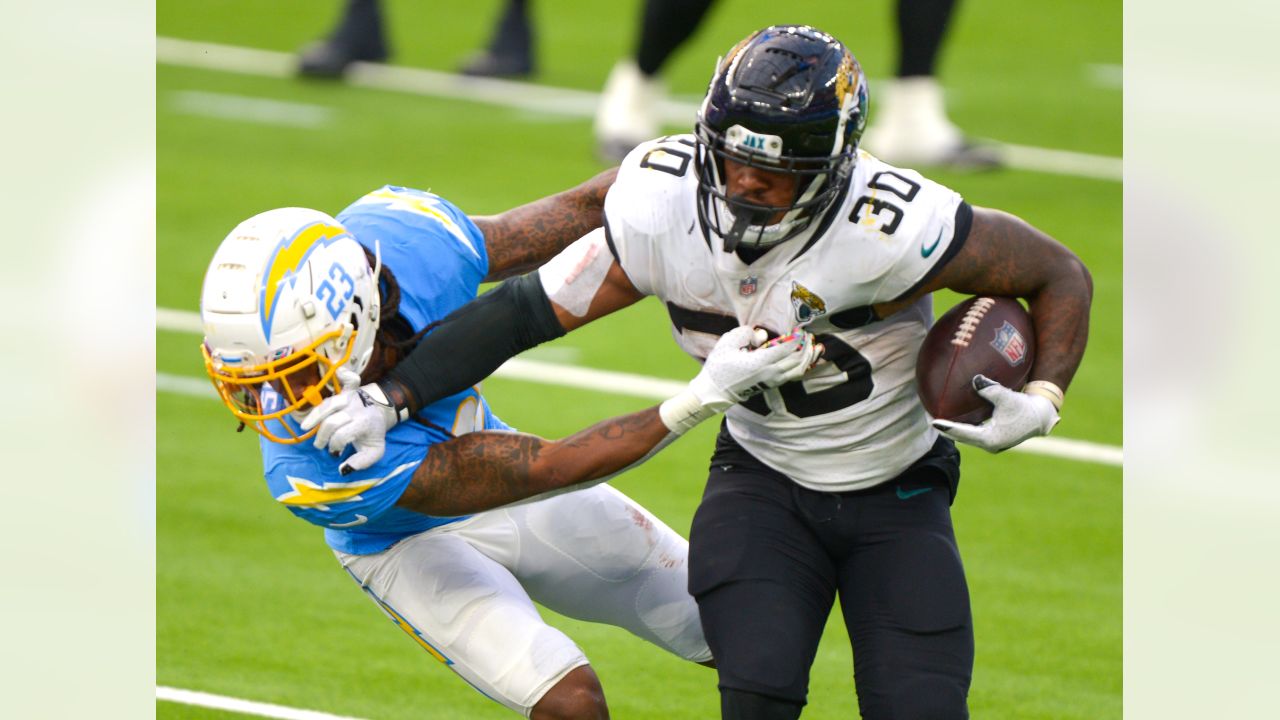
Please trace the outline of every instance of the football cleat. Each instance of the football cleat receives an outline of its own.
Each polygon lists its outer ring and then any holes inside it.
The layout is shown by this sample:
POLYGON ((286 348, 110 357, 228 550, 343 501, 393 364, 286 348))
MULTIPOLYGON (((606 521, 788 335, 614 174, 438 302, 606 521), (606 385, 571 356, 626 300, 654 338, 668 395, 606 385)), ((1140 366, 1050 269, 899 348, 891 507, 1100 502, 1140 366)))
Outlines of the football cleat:
POLYGON ((657 107, 666 95, 665 85, 655 77, 645 76, 632 59, 617 62, 612 70, 604 88, 594 121, 594 130, 599 155, 607 162, 619 162, 636 146, 661 134, 657 107))
POLYGON ((939 166, 957 169, 988 169, 1001 166, 1003 162, 997 148, 971 142, 946 116, 942 89, 933 77, 922 76, 898 79, 884 83, 873 122, 864 135, 863 146, 867 151, 888 163, 903 166, 939 166))
POLYGON ((491 50, 483 50, 469 57, 459 68, 460 74, 477 77, 516 78, 526 78, 532 75, 534 71, 533 61, 530 53, 498 53, 491 50))
POLYGON ((358 61, 375 62, 383 62, 387 58, 386 53, 358 52, 339 41, 331 39, 318 41, 304 48, 299 54, 298 73, 304 77, 325 78, 340 78, 352 64, 358 61))

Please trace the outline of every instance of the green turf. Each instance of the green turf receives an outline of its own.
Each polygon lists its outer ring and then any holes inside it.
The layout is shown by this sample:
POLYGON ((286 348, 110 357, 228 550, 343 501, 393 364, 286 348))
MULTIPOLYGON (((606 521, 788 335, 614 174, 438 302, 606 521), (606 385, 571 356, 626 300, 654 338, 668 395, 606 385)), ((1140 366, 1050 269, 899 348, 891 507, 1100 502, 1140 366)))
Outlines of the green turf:
MULTIPOLYGON (((511 718, 457 679, 394 629, 339 569, 315 528, 295 520, 265 493, 254 435, 234 433, 235 422, 215 400, 162 393, 157 397, 157 681, 161 684, 366 718, 511 718)), ((388 92, 158 65, 157 70, 157 305, 194 311, 204 266, 220 239, 241 219, 272 206, 305 205, 336 212, 365 192, 387 182, 434 189, 474 213, 495 212, 581 181, 602 169, 592 155, 589 121, 388 92), (275 127, 182 113, 183 92, 220 93, 325 106, 333 119, 317 129, 275 127)), ((996 457, 966 449, 964 480, 953 512, 973 595, 978 653, 971 702, 974 717, 1070 718, 1121 716, 1121 473, 1117 468, 1011 453, 996 457)), ((1120 92, 1091 82, 1091 65, 1120 63, 1120 3, 962 3, 942 64, 953 117, 972 133, 1009 142, 1115 156, 1121 153, 1120 92)), ((1091 266, 1096 289, 1090 346, 1056 435, 1112 444, 1121 443, 1121 185, 1026 171, 983 174, 928 173, 975 203, 1014 211, 1071 246, 1091 266)), ((713 672, 675 660, 620 631, 548 615, 585 648, 602 679, 615 717, 712 718, 717 704, 713 672)), ((892 3, 878 2, 852 12, 846 4, 724 1, 668 69, 674 92, 693 97, 704 87, 713 57, 746 32, 768 22, 801 20, 827 27, 851 43, 874 81, 893 70, 892 3)), ((544 83, 597 90, 613 60, 633 44, 639 1, 614 4, 561 0, 536 4, 544 83)), ((338 7, 294 0, 158 3, 158 35, 290 51, 326 30, 338 7)), ((695 366, 673 346, 660 305, 647 301, 532 353, 532 358, 681 379, 692 376, 695 366)), ((499 1, 450 6, 393 0, 387 7, 398 62, 447 70, 485 39, 499 1)), ((552 436, 567 434, 603 417, 644 407, 647 401, 494 378, 484 388, 497 413, 522 429, 552 436)), ((615 484, 684 534, 699 497, 715 428, 707 425, 615 484)), ((850 652, 839 617, 833 617, 815 663, 806 718, 854 717, 850 652)), ((157 369, 165 374, 199 377, 195 335, 164 331, 157 334, 157 369)), ((159 718, 232 717, 224 713, 159 702, 159 718)), ((940 311, 957 300, 946 293, 936 300, 940 311)))

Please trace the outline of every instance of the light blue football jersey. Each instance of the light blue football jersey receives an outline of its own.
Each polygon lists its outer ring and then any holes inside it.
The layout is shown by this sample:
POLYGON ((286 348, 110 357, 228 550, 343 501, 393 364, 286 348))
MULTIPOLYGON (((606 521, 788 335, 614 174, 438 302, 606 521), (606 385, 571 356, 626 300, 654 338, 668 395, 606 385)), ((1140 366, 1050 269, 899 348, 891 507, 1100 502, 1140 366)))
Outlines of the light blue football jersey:
MULTIPOLYGON (((409 420, 388 431, 385 456, 370 468, 344 476, 339 473, 340 461, 307 441, 292 446, 261 439, 265 475, 271 496, 301 518, 325 528, 325 539, 332 548, 351 554, 371 554, 385 549, 403 538, 462 518, 433 517, 394 506, 432 445, 451 439, 444 429, 458 436, 474 430, 507 430, 511 429, 492 413, 475 387, 421 409, 418 416, 436 427, 409 420)), ((376 241, 384 264, 394 274, 401 291, 399 311, 416 332, 474 298, 479 284, 488 271, 488 260, 481 232, 460 209, 434 194, 388 185, 361 198, 336 216, 360 243, 373 251, 376 241)))

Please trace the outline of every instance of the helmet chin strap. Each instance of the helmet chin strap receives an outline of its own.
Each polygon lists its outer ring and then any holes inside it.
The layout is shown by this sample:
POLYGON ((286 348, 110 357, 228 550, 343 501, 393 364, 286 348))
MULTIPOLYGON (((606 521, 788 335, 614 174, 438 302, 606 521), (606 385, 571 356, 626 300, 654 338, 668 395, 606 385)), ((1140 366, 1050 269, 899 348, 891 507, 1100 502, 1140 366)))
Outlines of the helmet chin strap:
POLYGON ((372 308, 372 316, 375 322, 380 321, 381 298, 380 285, 380 275, 382 267, 382 261, 380 249, 380 242, 378 238, 374 238, 374 248, 375 262, 372 271, 372 279, 374 290, 374 298, 372 308))
POLYGON ((365 332, 372 332, 375 337, 374 343, 369 343, 367 348, 358 356, 354 356, 348 359, 346 365, 360 368, 362 373, 371 359, 376 341, 377 331, 380 324, 381 302, 381 294, 380 277, 382 266, 382 262, 379 239, 374 238, 374 264, 372 272, 373 297, 371 303, 371 316, 373 323, 372 328, 366 328, 365 332))
POLYGON ((735 220, 729 231, 723 238, 723 250, 730 253, 735 251, 748 227, 753 225, 758 226, 766 224, 771 215, 771 211, 762 209, 734 213, 735 220))

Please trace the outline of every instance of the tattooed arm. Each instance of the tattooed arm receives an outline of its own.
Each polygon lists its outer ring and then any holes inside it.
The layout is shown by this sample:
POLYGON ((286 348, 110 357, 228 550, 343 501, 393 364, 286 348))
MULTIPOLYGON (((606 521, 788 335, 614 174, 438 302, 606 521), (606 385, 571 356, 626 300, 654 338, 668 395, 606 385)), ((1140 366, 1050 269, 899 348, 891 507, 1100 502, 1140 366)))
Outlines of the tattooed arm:
POLYGON ((536 495, 611 476, 642 460, 675 437, 660 418, 658 407, 653 407, 637 413, 603 421, 563 440, 548 440, 528 434, 490 431, 471 433, 432 447, 396 505, 433 516, 453 516, 469 514, 520 501, 536 495))
POLYGON ((683 391, 658 406, 634 414, 606 420, 565 439, 554 442, 530 435, 505 432, 474 432, 431 447, 397 504, 411 510, 440 517, 469 514, 607 478, 643 461, 689 429, 766 387, 774 387, 799 379, 817 360, 821 350, 809 333, 796 333, 781 341, 766 343, 765 332, 743 325, 724 334, 711 351, 702 369, 683 391))
POLYGON ((875 306, 880 318, 901 309, 922 295, 943 288, 967 294, 987 294, 1027 298, 1036 331, 1036 359, 1029 378, 1051 382, 1065 391, 1076 371, 1085 350, 1092 293, 1092 279, 1086 267, 1068 248, 1016 216, 996 210, 974 207, 972 226, 964 245, 932 281, 910 298, 875 306))
POLYGON ((617 174, 617 167, 603 172, 579 186, 496 215, 471 218, 483 233, 490 266, 485 282, 497 281, 532 270, 590 231, 602 225, 604 199, 617 174))

